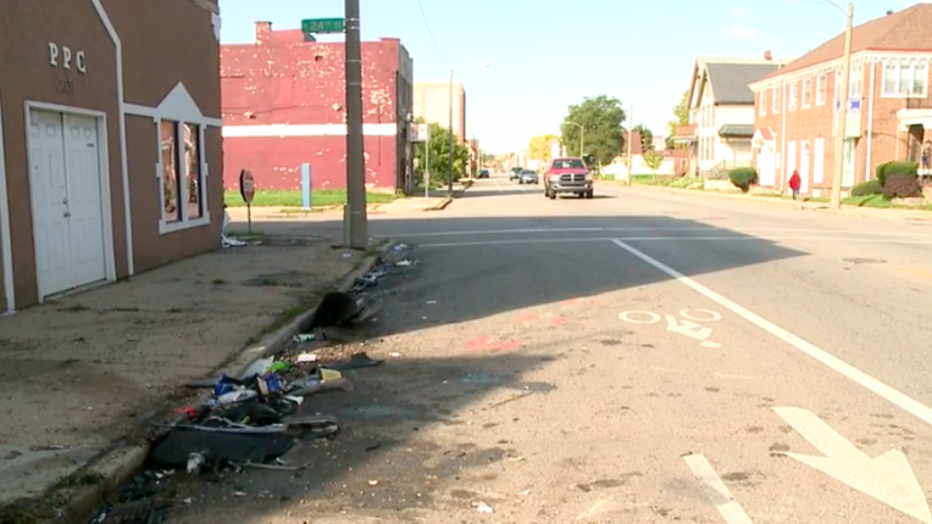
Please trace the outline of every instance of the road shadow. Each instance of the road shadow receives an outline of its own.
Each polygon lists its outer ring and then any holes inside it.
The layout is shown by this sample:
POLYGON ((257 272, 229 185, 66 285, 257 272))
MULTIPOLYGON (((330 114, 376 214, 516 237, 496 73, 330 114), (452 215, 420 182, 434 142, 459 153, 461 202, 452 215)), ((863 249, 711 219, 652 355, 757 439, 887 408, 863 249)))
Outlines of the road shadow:
MULTIPOLYGON (((778 245, 773 241, 694 221, 660 216, 588 216, 554 217, 529 216, 523 217, 409 219, 389 218, 370 222, 370 235, 402 241, 412 247, 411 257, 418 260, 418 264, 405 270, 405 277, 379 284, 378 290, 404 295, 407 305, 397 309, 388 308, 385 314, 410 316, 405 321, 385 323, 385 331, 374 331, 370 336, 382 336, 426 328, 436 324, 466 322, 536 306, 566 301, 668 281, 670 276, 613 244, 610 240, 618 238, 649 254, 687 276, 693 277, 803 256, 807 253, 778 245), (690 249, 713 241, 716 249, 690 249), (437 301, 447 307, 424 307, 430 301, 437 301)), ((297 224, 281 221, 260 226, 268 234, 279 232, 293 234, 302 229, 338 231, 339 223, 320 222, 297 224)))
MULTIPOLYGON (((341 514, 361 491, 371 491, 371 497, 366 496, 364 512, 393 512, 430 507, 439 502, 437 485, 469 474, 470 470, 508 462, 520 458, 513 442, 501 441, 493 446, 476 444, 469 436, 445 437, 470 425, 467 407, 493 411, 513 401, 518 402, 527 395, 546 395, 555 387, 551 384, 525 381, 522 376, 561 357, 520 354, 487 354, 446 358, 403 358, 386 361, 381 367, 346 372, 355 385, 354 390, 319 394, 309 398, 297 415, 330 414, 342 420, 342 431, 331 440, 303 439, 283 457, 291 465, 310 465, 300 473, 246 469, 239 473, 207 474, 192 478, 181 472, 166 478, 158 490, 176 501, 170 520, 175 524, 214 522, 220 513, 226 522, 265 522, 277 515, 301 515, 297 522, 317 521, 321 517, 341 514)), ((508 424, 526 423, 508 416, 508 424)))

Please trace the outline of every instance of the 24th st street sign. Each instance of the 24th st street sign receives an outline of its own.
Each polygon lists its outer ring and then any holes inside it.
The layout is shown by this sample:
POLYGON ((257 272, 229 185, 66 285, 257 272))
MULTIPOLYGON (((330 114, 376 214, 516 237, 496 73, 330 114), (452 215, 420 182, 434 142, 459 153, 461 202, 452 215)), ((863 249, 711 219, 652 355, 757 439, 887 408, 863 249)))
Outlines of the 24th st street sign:
POLYGON ((343 33, 345 30, 345 22, 344 18, 324 18, 320 19, 304 19, 301 24, 302 32, 306 34, 326 34, 343 33))

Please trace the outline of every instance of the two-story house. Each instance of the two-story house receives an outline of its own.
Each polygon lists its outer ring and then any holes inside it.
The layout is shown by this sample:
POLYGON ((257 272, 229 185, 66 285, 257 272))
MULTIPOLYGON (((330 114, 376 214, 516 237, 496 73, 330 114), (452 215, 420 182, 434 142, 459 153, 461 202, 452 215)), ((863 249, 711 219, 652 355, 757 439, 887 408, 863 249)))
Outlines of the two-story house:
MULTIPOLYGON (((922 161, 923 147, 932 140, 932 103, 929 98, 929 71, 932 58, 932 4, 918 4, 907 9, 872 20, 853 29, 842 172, 842 187, 848 189, 855 184, 873 178, 876 165, 893 160, 922 161)), ((798 170, 802 180, 802 191, 816 196, 830 193, 835 164, 834 156, 837 133, 844 34, 841 34, 781 69, 751 84, 756 102, 753 147, 760 185, 783 189, 794 170, 798 170)))
MULTIPOLYGON (((749 89, 749 84, 781 68, 789 60, 774 60, 768 51, 763 58, 735 57, 698 57, 695 62, 686 101, 689 109, 690 123, 678 130, 675 143, 695 145, 688 149, 690 158, 685 173, 709 176, 725 172, 737 166, 751 165, 752 156, 751 142, 754 128, 754 93, 749 89)), ((679 160, 680 167, 686 164, 679 160)))

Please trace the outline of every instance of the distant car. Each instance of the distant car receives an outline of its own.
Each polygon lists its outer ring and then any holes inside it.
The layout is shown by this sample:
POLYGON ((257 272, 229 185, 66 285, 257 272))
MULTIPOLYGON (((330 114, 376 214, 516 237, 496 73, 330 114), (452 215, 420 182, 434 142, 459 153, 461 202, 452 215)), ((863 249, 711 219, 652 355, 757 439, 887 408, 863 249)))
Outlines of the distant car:
POLYGON ((523 170, 519 173, 518 182, 520 184, 538 184, 538 173, 533 170, 523 170))
POLYGON ((592 175, 582 158, 554 158, 548 168, 545 175, 545 197, 553 199, 560 193, 572 193, 582 198, 592 199, 594 195, 592 175))
POLYGON ((513 167, 510 172, 509 175, 509 181, 512 180, 518 179, 520 174, 523 169, 524 168, 518 167, 513 167))
POLYGON ((477 179, 478 178, 490 178, 490 173, 488 169, 483 169, 479 171, 477 179))

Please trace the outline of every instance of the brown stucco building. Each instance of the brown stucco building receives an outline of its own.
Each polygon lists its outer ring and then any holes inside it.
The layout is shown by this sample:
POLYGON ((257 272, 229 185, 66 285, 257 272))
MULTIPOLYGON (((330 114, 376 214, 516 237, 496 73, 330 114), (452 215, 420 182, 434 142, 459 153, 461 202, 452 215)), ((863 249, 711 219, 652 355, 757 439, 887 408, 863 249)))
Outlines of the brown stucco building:
POLYGON ((0 26, 0 311, 25 307, 70 290, 122 278, 218 247, 222 220, 222 154, 219 70, 219 10, 214 0, 4 0, 0 26))

